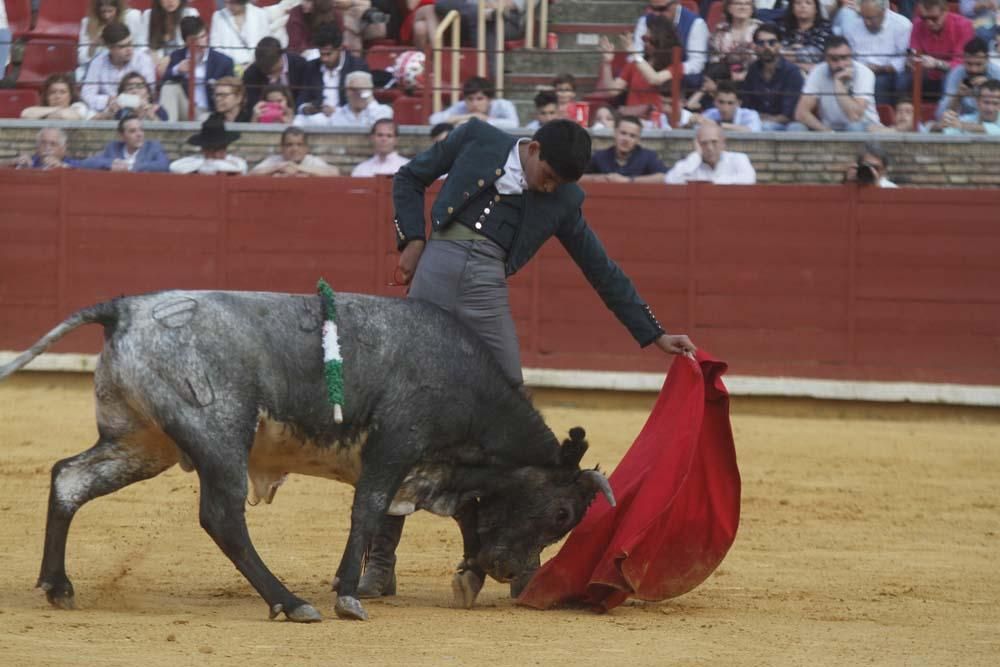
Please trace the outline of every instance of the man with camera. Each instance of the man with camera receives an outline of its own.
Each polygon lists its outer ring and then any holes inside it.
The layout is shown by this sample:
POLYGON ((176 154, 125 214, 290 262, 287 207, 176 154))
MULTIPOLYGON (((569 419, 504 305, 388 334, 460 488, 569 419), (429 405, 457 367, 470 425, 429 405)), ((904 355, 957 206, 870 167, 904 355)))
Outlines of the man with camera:
POLYGON ((979 89, 976 113, 960 115, 950 110, 945 113, 939 125, 944 134, 954 135, 967 134, 977 134, 1000 135, 1000 88, 1000 81, 994 80, 988 80, 979 89))
POLYGON ((870 142, 865 144, 855 163, 847 168, 844 178, 845 183, 851 182, 866 186, 872 186, 882 188, 897 188, 898 186, 886 177, 890 161, 889 155, 880 144, 870 142))
POLYGON ((937 107, 936 118, 940 121, 948 110, 960 115, 974 114, 977 110, 978 91, 984 83, 990 80, 1000 80, 1000 65, 992 63, 989 58, 989 46, 985 40, 978 37, 968 40, 963 49, 963 64, 956 66, 949 72, 944 84, 944 94, 937 107))
POLYGON ((825 62, 814 67, 805 82, 795 113, 796 122, 789 125, 788 131, 799 131, 810 130, 822 132, 842 131, 865 132, 870 125, 880 125, 874 96, 875 82, 874 73, 864 65, 852 59, 852 49, 844 37, 832 36, 827 40, 824 50, 825 62))

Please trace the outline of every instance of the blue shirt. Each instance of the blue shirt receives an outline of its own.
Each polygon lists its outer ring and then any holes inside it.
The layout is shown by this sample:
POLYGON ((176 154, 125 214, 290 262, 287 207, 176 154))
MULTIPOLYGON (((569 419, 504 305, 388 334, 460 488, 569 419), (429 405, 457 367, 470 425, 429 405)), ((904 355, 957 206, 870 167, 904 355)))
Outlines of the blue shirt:
MULTIPOLYGON (((943 93, 936 111, 936 117, 939 121, 948 107, 950 98, 956 96, 960 85, 967 76, 965 66, 959 65, 950 70, 944 82, 943 93)), ((958 111, 959 114, 973 114, 978 111, 977 102, 974 96, 962 97, 958 111)), ((985 74, 988 80, 1000 80, 1000 66, 989 60, 985 74)))
POLYGON ((786 116, 790 121, 794 119, 795 110, 804 82, 801 72, 798 67, 782 58, 778 62, 777 68, 771 80, 765 80, 763 73, 763 65, 759 62, 752 63, 748 69, 747 76, 743 84, 741 98, 743 107, 754 110, 761 114, 786 116))
MULTIPOLYGON (((732 121, 730 121, 733 125, 746 126, 750 132, 758 132, 762 131, 762 123, 758 112, 754 110, 741 107, 737 109, 732 121)), ((705 111, 702 116, 718 123, 722 123, 721 115, 718 109, 714 107, 705 111)))
POLYGON ((629 155, 624 165, 620 165, 615 158, 615 148, 613 146, 606 149, 595 151, 586 169, 586 173, 593 174, 605 174, 616 173, 629 177, 640 176, 657 173, 667 173, 667 168, 654 151, 637 146, 629 155))

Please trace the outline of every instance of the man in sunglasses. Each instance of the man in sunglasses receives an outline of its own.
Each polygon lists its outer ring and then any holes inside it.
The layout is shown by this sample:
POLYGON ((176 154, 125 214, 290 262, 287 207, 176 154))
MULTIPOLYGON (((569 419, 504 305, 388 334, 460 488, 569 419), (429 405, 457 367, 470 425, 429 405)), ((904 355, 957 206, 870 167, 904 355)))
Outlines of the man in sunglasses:
POLYGON ((846 39, 840 36, 833 36, 827 40, 824 51, 825 62, 814 67, 805 82, 795 113, 796 122, 787 127, 791 131, 802 131, 809 130, 825 132, 838 131, 865 132, 870 125, 880 125, 874 96, 875 82, 874 73, 864 65, 854 60, 851 48, 846 39))
POLYGON ((775 23, 763 23, 754 32, 754 47, 757 58, 750 66, 742 89, 742 104, 744 108, 757 111, 761 119, 763 131, 784 131, 793 119, 804 81, 800 69, 781 56, 780 28, 775 23))
POLYGON ((672 22, 680 39, 683 55, 684 88, 697 89, 701 84, 701 77, 707 61, 709 33, 707 23, 696 14, 681 6, 679 0, 650 0, 643 15, 637 20, 633 35, 633 53, 644 53, 643 37, 647 32, 646 18, 651 15, 663 16, 672 22))

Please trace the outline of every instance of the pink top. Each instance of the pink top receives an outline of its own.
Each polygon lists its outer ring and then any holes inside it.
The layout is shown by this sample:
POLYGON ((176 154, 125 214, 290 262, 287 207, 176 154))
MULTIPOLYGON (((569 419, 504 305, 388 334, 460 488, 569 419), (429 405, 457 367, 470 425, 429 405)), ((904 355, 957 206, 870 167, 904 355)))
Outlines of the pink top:
MULTIPOLYGON (((950 10, 946 15, 944 25, 941 31, 937 33, 932 32, 921 17, 914 16, 913 25, 910 41, 910 47, 919 53, 931 55, 936 58, 950 62, 952 67, 962 63, 963 49, 966 43, 974 37, 974 29, 970 20, 950 10)), ((927 73, 929 79, 940 79, 945 76, 945 72, 940 70, 934 70, 927 73)))

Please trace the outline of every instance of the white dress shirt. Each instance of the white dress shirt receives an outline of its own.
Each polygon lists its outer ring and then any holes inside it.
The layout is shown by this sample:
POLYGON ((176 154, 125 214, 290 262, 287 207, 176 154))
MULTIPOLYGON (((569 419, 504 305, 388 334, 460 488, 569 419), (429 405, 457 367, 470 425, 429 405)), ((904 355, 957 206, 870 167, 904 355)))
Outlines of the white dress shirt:
POLYGON ((898 13, 886 9, 882 27, 878 33, 872 33, 866 28, 862 18, 857 11, 846 7, 838 13, 838 25, 834 27, 834 32, 840 34, 847 39, 851 47, 855 60, 867 65, 880 66, 892 66, 897 73, 904 71, 912 27, 910 20, 898 13))
POLYGON ((98 112, 103 111, 108 105, 111 98, 117 95, 118 84, 125 75, 134 71, 142 75, 148 84, 155 87, 156 77, 155 67, 151 58, 144 50, 134 48, 131 60, 122 67, 116 67, 110 60, 108 51, 95 57, 88 66, 83 87, 81 93, 81 97, 91 110, 98 112))
MULTIPOLYGON (((693 74, 699 74, 703 71, 707 61, 709 38, 709 30, 705 21, 698 17, 692 24, 684 47, 686 54, 686 59, 682 66, 684 75, 693 74)), ((642 38, 647 32, 646 16, 644 13, 637 21, 634 29, 633 48, 634 53, 644 53, 644 47, 642 38)), ((679 25, 681 12, 677 11, 673 22, 675 27, 679 25)))
MULTIPOLYGON (((327 121, 328 126, 352 126, 369 130, 377 120, 393 118, 393 110, 390 106, 378 103, 372 96, 367 106, 359 112, 355 112, 350 108, 350 104, 339 106, 334 113, 327 121)), ((326 119, 323 113, 313 115, 326 119)))
POLYGON ((200 154, 196 154, 178 159, 170 163, 169 168, 171 173, 180 174, 205 174, 210 175, 220 173, 227 173, 245 175, 248 168, 245 160, 237 156, 228 154, 222 159, 209 159, 200 154))
POLYGON ((380 175, 393 175, 404 165, 410 160, 404 157, 394 151, 383 158, 376 155, 361 163, 355 167, 351 174, 352 177, 372 177, 380 175))
POLYGON ((513 195, 522 194, 527 185, 524 175, 523 166, 520 159, 519 147, 523 143, 531 141, 525 137, 517 141, 511 150, 504 165, 501 177, 494 182, 494 186, 499 194, 506 195, 513 195))
MULTIPOLYGON (((519 128, 519 122, 516 108, 512 102, 506 99, 497 98, 490 101, 487 122, 499 128, 519 128)), ((464 100, 455 103, 446 109, 431 115, 428 123, 432 125, 443 122, 448 122, 452 116, 466 115, 470 112, 464 100)))
MULTIPOLYGON (((84 17, 81 21, 81 25, 78 40, 78 57, 77 82, 83 82, 87 66, 91 60, 101 53, 108 52, 103 43, 99 31, 95 39, 91 39, 88 33, 89 17, 84 17), (90 49, 91 45, 95 46, 92 53, 90 49)), ((124 24, 128 28, 134 44, 137 48, 144 48, 145 40, 139 36, 141 32, 141 12, 136 9, 127 9, 125 13, 124 24)))
POLYGON ((255 48, 260 39, 271 35, 267 12, 249 3, 246 7, 242 29, 237 29, 235 19, 228 8, 214 12, 212 17, 209 43, 212 48, 230 57, 236 66, 246 67, 253 61, 255 48))
POLYGON ((714 168, 703 161, 701 155, 696 151, 676 163, 665 176, 665 184, 682 184, 699 181, 722 185, 727 184, 756 184, 756 173, 747 155, 742 153, 723 151, 718 162, 714 168))

